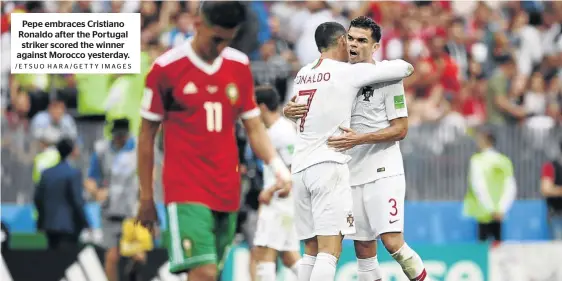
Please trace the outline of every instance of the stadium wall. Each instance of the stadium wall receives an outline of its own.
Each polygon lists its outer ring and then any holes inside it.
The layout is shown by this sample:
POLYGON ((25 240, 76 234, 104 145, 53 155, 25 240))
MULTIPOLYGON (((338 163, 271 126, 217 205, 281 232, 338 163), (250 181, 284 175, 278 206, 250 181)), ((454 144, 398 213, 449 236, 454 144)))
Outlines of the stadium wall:
MULTIPOLYGON (((407 241, 411 243, 421 243, 435 245, 444 245, 454 243, 474 243, 477 239, 477 226, 473 220, 464 216, 462 203, 446 201, 426 202, 407 201, 405 206, 406 210, 405 233, 407 241)), ((508 214, 503 226, 505 240, 524 241, 537 241, 550 239, 546 207, 543 200, 517 200, 508 214)), ((8 228, 11 233, 33 235, 36 231, 34 215, 34 209, 32 205, 20 205, 4 203, 1 206, 1 220, 8 228)), ((98 203, 89 203, 86 208, 90 224, 94 230, 91 237, 86 237, 88 241, 96 243, 101 239, 100 226, 100 211, 98 203)), ((167 229, 163 205, 159 203, 158 208, 161 229, 165 231, 167 229)))

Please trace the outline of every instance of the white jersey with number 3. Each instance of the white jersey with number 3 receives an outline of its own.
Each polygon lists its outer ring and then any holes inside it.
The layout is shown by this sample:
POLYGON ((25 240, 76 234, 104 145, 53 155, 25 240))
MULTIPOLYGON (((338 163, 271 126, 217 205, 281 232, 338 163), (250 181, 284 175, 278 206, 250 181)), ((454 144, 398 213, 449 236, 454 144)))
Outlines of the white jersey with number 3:
POLYGON ((342 134, 339 126, 350 127, 351 112, 355 102, 357 93, 363 86, 388 81, 404 79, 413 73, 413 67, 408 63, 402 60, 384 61, 376 64, 364 63, 350 64, 329 59, 320 59, 314 63, 304 66, 295 77, 293 92, 297 97, 296 102, 300 104, 307 104, 309 109, 307 113, 297 121, 297 130, 298 134, 292 166, 293 174, 313 165, 324 162, 347 163, 351 157, 344 153, 339 152, 327 146, 328 138, 342 134))

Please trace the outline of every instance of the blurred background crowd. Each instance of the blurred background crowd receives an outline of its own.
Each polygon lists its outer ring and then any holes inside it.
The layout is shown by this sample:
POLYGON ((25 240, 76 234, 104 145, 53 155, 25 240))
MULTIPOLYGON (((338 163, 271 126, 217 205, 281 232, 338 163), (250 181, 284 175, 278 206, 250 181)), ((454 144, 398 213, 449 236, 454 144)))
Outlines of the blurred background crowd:
MULTIPOLYGON (((557 158, 562 136, 562 2, 530 1, 521 2, 485 1, 403 1, 383 2, 333 1, 262 1, 244 2, 251 14, 232 46, 249 55, 256 85, 274 85, 286 103, 291 97, 291 86, 294 76, 302 65, 312 62, 318 55, 312 34, 319 23, 336 20, 347 26, 350 20, 361 15, 369 16, 382 26, 381 49, 373 55, 378 60, 401 58, 413 64, 416 70, 415 76, 405 80, 410 124, 409 134, 402 144, 408 185, 407 200, 461 200, 466 192, 468 159, 476 150, 471 129, 483 124, 493 125, 498 149, 509 156, 514 163, 518 187, 518 199, 538 199, 542 197, 540 189, 543 164, 557 158)), ((177 1, 161 2, 147 1, 2 1, 1 57, 2 137, 2 202, 30 203, 33 195, 32 165, 36 155, 61 137, 73 138, 78 145, 73 158, 73 164, 87 171, 96 140, 111 137, 107 126, 116 118, 129 118, 133 135, 138 132, 139 116, 138 112, 145 74, 153 60, 168 49, 178 45, 193 34, 193 20, 199 2, 177 1), (10 12, 32 13, 53 12, 94 13, 99 12, 141 12, 142 73, 137 75, 82 75, 10 74, 10 12)), ((238 134, 241 160, 245 165, 242 170, 245 180, 246 208, 255 210, 260 182, 261 167, 247 147, 241 126, 238 134)))

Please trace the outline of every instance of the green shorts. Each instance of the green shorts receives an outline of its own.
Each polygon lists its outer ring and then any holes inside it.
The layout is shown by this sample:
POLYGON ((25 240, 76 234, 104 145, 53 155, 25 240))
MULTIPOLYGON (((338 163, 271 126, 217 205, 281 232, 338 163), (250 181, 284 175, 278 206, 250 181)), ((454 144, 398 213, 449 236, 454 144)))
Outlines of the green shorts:
POLYGON ((201 204, 191 203, 169 203, 166 208, 168 229, 167 234, 167 246, 169 258, 169 268, 170 272, 175 273, 185 272, 193 268, 208 264, 216 264, 221 269, 228 250, 235 236, 237 216, 236 212, 229 213, 213 211, 206 206, 201 204))

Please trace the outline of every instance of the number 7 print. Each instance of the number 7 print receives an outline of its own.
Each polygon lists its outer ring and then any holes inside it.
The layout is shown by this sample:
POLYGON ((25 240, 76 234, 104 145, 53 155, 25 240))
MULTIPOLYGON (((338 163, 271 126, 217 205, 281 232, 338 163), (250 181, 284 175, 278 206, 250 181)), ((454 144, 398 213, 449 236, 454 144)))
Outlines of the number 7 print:
POLYGON ((314 96, 316 89, 312 89, 308 90, 302 90, 298 92, 298 96, 308 96, 307 103, 307 111, 306 111, 301 119, 300 125, 299 128, 300 132, 304 132, 304 126, 307 115, 309 110, 310 110, 310 106, 314 96))

